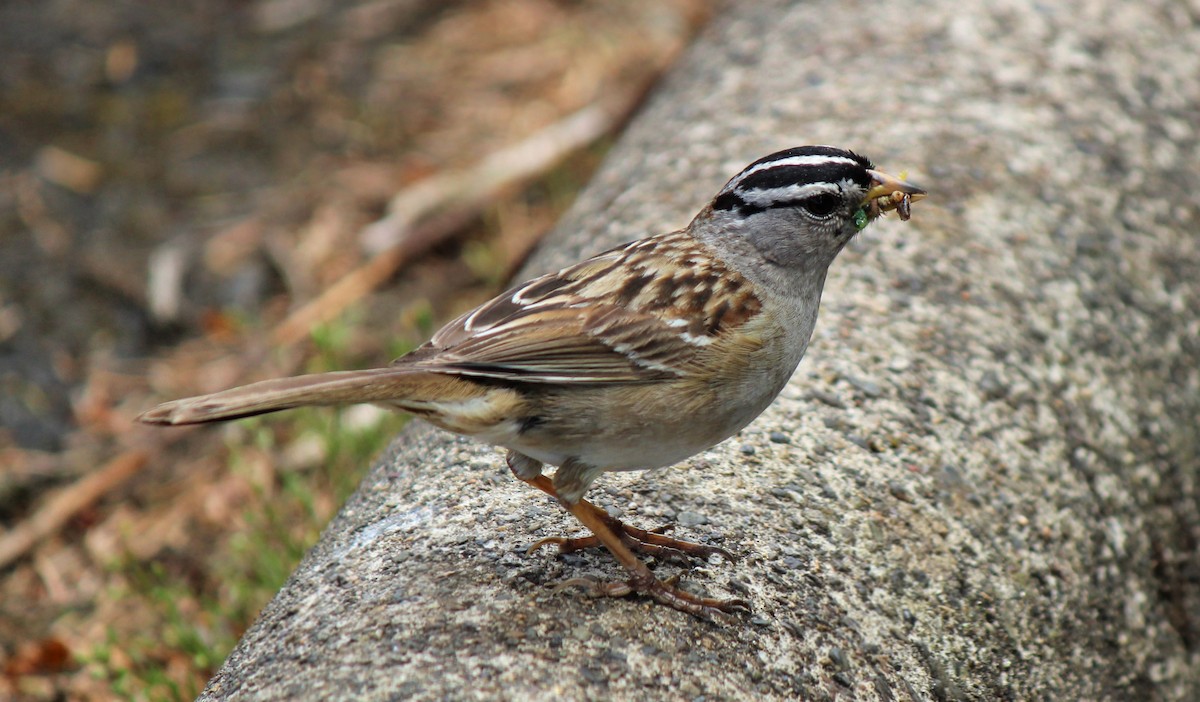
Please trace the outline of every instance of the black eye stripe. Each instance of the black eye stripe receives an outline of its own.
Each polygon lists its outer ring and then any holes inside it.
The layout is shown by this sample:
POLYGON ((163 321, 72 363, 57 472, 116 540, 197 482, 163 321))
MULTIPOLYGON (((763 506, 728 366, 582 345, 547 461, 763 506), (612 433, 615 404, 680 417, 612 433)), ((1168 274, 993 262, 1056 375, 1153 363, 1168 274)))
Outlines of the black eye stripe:
POLYGON ((743 215, 748 215, 762 212, 768 209, 800 207, 807 210, 817 216, 826 216, 836 210, 842 203, 842 199, 838 194, 831 192, 823 192, 802 197, 770 201, 769 203, 749 202, 736 191, 731 191, 718 195, 712 203, 713 210, 736 210, 743 215))
POLYGON ((764 211, 765 207, 751 205, 744 200, 736 191, 729 191, 721 194, 716 197, 712 203, 713 210, 736 210, 743 215, 755 214, 764 211))

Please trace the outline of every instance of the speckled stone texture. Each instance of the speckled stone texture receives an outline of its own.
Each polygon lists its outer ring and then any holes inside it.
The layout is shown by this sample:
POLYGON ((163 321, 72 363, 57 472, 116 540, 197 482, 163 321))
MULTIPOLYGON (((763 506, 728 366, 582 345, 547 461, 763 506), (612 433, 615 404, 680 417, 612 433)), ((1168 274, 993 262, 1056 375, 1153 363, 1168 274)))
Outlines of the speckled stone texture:
MULTIPOLYGON (((688 569, 685 582, 712 595, 748 597, 755 612, 718 625, 636 599, 596 600, 552 587, 565 577, 621 575, 608 554, 522 553, 537 538, 579 531, 558 506, 511 478, 498 452, 418 427, 400 437, 208 687, 204 699, 510 699, 514 700, 777 699, 1200 699, 1200 532, 1197 410, 1200 404, 1200 6, 1193 0, 1038 2, 1028 0, 886 3, 817 0, 806 2, 743 2, 715 23, 659 90, 533 266, 545 270, 626 239, 681 226, 743 164, 776 148, 816 141, 854 148, 890 172, 906 169, 931 192, 906 225, 891 220, 872 227, 833 265, 813 347, 781 399, 741 435, 673 469, 603 478, 590 496, 643 526, 678 520, 680 533, 744 555, 737 565, 715 559, 688 569)), ((654 566, 664 577, 684 567, 667 561, 654 566)))

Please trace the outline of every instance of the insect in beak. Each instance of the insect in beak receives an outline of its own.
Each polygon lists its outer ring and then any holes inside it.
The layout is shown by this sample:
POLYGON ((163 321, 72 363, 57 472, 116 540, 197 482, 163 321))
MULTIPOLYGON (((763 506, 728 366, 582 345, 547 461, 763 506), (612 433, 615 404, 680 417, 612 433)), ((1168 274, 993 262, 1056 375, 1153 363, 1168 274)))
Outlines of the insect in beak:
POLYGON ((908 220, 911 215, 911 203, 924 198, 927 194, 923 188, 899 178, 874 170, 868 170, 874 184, 866 193, 861 205, 868 221, 873 219, 889 211, 896 210, 901 220, 908 220))

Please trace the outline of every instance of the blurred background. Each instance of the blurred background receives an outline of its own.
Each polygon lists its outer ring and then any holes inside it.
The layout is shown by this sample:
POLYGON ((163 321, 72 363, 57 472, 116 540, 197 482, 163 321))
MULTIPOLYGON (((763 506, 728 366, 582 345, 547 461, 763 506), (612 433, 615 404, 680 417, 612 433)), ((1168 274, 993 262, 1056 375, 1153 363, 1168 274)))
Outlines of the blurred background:
POLYGON ((6 0, 0 4, 0 669, 0 699, 192 699, 405 420, 370 407, 301 411, 203 429, 156 429, 133 424, 133 417, 157 402, 277 375, 380 365, 421 343, 443 321, 497 293, 586 182, 605 148, 652 84, 714 11, 716 0, 157 0, 6 0))

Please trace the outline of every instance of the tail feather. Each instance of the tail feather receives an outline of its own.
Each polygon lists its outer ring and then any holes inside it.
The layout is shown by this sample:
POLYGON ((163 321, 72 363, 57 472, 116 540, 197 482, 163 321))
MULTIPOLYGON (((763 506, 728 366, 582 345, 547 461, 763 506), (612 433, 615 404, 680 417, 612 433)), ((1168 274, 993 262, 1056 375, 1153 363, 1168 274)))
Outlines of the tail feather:
POLYGON ((307 405, 332 405, 375 402, 400 399, 408 396, 424 374, 392 368, 377 368, 365 370, 333 372, 267 380, 211 394, 177 400, 161 404, 139 416, 138 420, 145 423, 171 425, 192 424, 235 419, 307 405))

